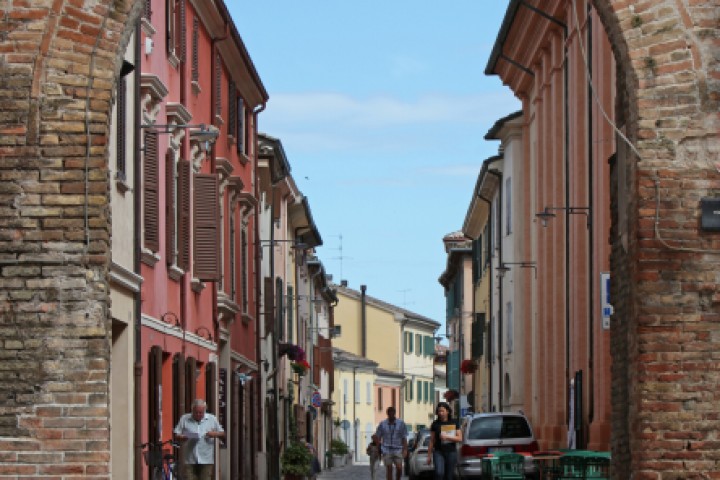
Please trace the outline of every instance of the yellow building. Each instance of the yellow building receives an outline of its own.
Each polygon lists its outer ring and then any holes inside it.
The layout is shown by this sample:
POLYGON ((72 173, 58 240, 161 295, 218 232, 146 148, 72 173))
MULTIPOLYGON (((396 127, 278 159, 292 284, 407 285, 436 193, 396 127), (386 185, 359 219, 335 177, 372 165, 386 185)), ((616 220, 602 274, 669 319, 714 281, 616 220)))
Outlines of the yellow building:
MULTIPOLYGON (((441 324, 433 320, 367 295, 365 285, 358 291, 343 285, 337 286, 338 303, 335 309, 335 326, 340 328, 341 336, 333 340, 333 345, 346 352, 374 361, 381 371, 375 371, 374 386, 377 399, 385 405, 395 404, 400 417, 407 423, 408 429, 413 431, 429 425, 434 415, 434 404, 435 392, 433 378, 433 369, 435 333, 441 324), (395 373, 401 381, 395 402, 392 385, 395 379, 389 382, 389 374, 395 373)), ((375 415, 384 417, 381 412, 375 415)))

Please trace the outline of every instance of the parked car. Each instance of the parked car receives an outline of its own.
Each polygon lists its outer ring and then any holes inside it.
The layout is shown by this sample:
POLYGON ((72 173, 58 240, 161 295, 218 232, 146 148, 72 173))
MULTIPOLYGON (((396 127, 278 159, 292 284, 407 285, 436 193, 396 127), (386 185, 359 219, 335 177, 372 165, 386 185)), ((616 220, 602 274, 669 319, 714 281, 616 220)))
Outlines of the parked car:
POLYGON ((408 456, 408 466, 407 473, 410 480, 417 480, 423 476, 432 476, 434 471, 434 467, 431 460, 431 465, 427 465, 427 456, 430 439, 430 430, 422 430, 417 434, 415 444, 413 450, 408 456))
POLYGON ((538 445, 530 425, 526 417, 520 413, 499 412, 497 413, 483 413, 467 416, 462 426, 463 438, 458 454, 458 466, 462 479, 480 479, 482 475, 482 459, 490 454, 510 452, 528 454, 524 466, 525 477, 537 477, 537 467, 532 460, 532 453, 538 450, 538 445))

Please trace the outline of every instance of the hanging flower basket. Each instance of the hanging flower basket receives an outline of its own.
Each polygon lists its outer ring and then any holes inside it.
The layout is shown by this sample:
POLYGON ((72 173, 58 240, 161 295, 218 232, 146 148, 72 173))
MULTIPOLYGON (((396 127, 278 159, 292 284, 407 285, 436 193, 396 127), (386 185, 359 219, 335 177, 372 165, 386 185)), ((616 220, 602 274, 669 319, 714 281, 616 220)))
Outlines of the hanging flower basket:
POLYGON ((463 374, 470 374, 474 373, 477 369, 477 365, 471 360, 467 359, 462 361, 460 369, 463 374))
POLYGON ((292 362, 291 364, 291 368, 293 372, 301 376, 305 375, 306 372, 310 369, 310 365, 309 364, 306 360, 301 360, 303 361, 292 362))
POLYGON ((444 393, 444 397, 446 401, 450 402, 455 400, 459 398, 459 393, 455 390, 449 390, 444 393))
POLYGON ((306 353, 302 347, 289 343, 279 343, 278 353, 280 357, 286 355, 291 361, 298 362, 306 360, 306 353))

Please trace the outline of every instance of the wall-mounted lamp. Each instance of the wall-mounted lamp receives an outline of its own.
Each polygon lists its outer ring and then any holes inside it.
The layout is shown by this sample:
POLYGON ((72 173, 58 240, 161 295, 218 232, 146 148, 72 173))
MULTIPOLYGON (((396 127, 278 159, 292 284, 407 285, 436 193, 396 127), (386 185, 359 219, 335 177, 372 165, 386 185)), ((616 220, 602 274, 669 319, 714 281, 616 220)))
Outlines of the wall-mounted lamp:
POLYGON ((587 221, 587 227, 589 228, 591 224, 590 207, 558 207, 546 206, 543 211, 535 214, 535 216, 539 218, 543 227, 547 227, 548 221, 557 216, 553 211, 560 210, 565 211, 569 214, 585 214, 587 221))
POLYGON ((242 387, 244 387, 246 383, 252 380, 253 378, 251 374, 241 373, 236 373, 238 381, 239 381, 242 387))
POLYGON ((301 242, 296 242, 296 240, 282 240, 276 239, 274 240, 260 240, 261 246, 265 247, 266 246, 276 246, 280 243, 292 243, 291 248, 298 250, 305 250, 309 248, 308 244, 301 242))
POLYGON ((207 327, 203 326, 199 326, 199 327, 195 329, 195 333, 201 337, 211 342, 213 341, 213 337, 211 332, 207 327), (206 337, 200 333, 204 331, 207 335, 207 337, 206 337))
POLYGON ((499 277, 502 278, 504 277, 505 273, 509 271, 512 265, 518 266, 521 268, 532 268, 534 271, 534 277, 537 278, 537 273, 536 262, 528 261, 524 261, 522 262, 504 262, 499 265, 496 269, 499 277))

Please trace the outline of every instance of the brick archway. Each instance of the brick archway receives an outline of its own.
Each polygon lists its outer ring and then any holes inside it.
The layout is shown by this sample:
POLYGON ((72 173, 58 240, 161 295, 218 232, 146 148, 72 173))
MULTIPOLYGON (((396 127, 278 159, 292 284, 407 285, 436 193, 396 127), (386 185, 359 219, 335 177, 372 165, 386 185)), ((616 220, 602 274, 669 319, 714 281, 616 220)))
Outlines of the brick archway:
POLYGON ((719 90, 720 69, 712 50, 717 51, 717 8, 704 2, 656 1, 643 3, 593 0, 612 44, 618 68, 616 115, 640 157, 627 148, 619 152, 613 169, 612 296, 615 312, 612 324, 613 397, 612 444, 614 466, 617 478, 659 479, 664 478, 708 478, 708 472, 720 472, 715 445, 715 434, 720 428, 720 416, 716 414, 720 399, 716 386, 720 383, 716 346, 720 338, 720 291, 717 280, 720 263, 720 244, 716 234, 700 229, 700 198, 717 196, 720 178, 717 162, 720 152, 719 90))
POLYGON ((113 94, 124 51, 143 2, 122 0, 31 2, 5 6, 2 61, 2 93, 0 188, 3 202, 0 211, 0 332, 0 350, 3 367, 0 376, 0 473, 9 476, 77 475, 109 478, 109 378, 110 346, 109 301, 107 284, 110 226, 108 191, 108 130, 113 94))

